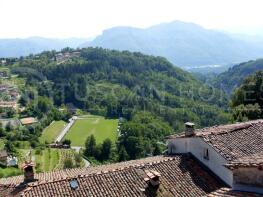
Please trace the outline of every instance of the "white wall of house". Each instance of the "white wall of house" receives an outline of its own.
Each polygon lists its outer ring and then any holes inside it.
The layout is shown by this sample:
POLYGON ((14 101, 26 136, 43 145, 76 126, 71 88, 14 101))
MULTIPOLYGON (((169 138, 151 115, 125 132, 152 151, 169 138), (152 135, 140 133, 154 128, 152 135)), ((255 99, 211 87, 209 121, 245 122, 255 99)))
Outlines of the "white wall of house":
POLYGON ((212 171, 226 183, 230 186, 232 186, 233 180, 233 176, 231 171, 225 167, 224 166, 227 162, 219 153, 215 151, 213 147, 206 143, 202 138, 194 137, 190 137, 188 138, 180 138, 172 139, 168 140, 168 153, 171 154, 188 153, 192 153, 195 157, 212 171), (204 152, 207 148, 208 149, 209 159, 205 159, 204 156, 204 152))

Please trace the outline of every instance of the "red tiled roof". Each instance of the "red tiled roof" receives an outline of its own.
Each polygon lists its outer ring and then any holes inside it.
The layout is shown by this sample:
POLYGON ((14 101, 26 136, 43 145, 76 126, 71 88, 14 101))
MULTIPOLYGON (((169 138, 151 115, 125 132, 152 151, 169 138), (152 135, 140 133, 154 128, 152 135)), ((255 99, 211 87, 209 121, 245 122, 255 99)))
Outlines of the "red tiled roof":
MULTIPOLYGON (((99 167, 92 168, 87 168, 83 170, 84 173, 77 173, 73 172, 74 176, 61 177, 57 180, 52 180, 48 181, 47 176, 45 180, 41 180, 28 184, 19 194, 28 197, 51 196, 95 196, 154 196, 156 193, 159 196, 203 196, 224 186, 219 180, 215 178, 195 160, 192 156, 184 155, 178 155, 173 157, 154 157, 138 160, 99 167), (150 171, 154 174, 160 174, 160 185, 158 189, 149 186, 145 179, 146 171, 150 171), (69 186, 72 179, 76 180, 78 184, 78 188, 75 190, 69 186)), ((15 188, 13 188, 13 193, 16 193, 15 188)), ((80 172, 80 168, 76 171, 80 172)))
POLYGON ((249 192, 235 191, 228 188, 222 188, 220 189, 215 191, 205 196, 208 197, 263 197, 263 195, 261 194, 251 193, 249 192))
POLYGON ((225 165, 227 168, 232 169, 239 167, 263 167, 263 153, 259 153, 255 154, 248 156, 240 158, 236 160, 230 162, 225 165))
MULTIPOLYGON (((34 177, 40 181, 50 181, 63 179, 67 177, 72 177, 77 176, 81 174, 83 175, 95 173, 103 171, 107 171, 115 169, 119 169, 126 168, 132 166, 137 166, 145 164, 149 164, 157 162, 167 161, 169 159, 174 157, 157 156, 153 157, 149 157, 142 159, 126 161, 126 162, 115 163, 106 165, 102 165, 93 167, 83 168, 79 168, 60 170, 36 174, 34 177)), ((19 184, 23 181, 24 177, 22 175, 18 176, 17 176, 5 178, 0 179, 0 184, 8 184, 15 185, 19 184)))
POLYGON ((26 118, 20 119, 20 122, 23 124, 21 125, 25 125, 32 124, 38 122, 35 118, 31 117, 26 118))
MULTIPOLYGON (((220 153, 223 157, 229 161, 232 161, 242 157, 249 156, 254 154, 263 152, 263 120, 254 120, 256 121, 251 121, 240 123, 210 127, 196 130, 194 137, 200 137, 204 139, 207 143, 214 147, 215 150, 220 153)), ((169 139, 186 137, 182 133, 178 135, 168 136, 169 139)))

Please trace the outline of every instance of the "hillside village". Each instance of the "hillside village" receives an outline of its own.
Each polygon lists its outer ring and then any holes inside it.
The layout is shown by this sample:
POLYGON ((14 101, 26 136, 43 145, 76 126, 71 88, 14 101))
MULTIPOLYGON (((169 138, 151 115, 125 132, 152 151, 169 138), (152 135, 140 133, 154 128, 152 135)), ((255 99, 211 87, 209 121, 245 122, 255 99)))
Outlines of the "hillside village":
POLYGON ((1 29, 0 34, 0 197, 263 197, 263 0, 245 0, 239 1, 183 0, 112 0, 108 1, 76 0, 59 1, 49 0, 0 0, 1 29))
MULTIPOLYGON (((40 72, 52 75, 44 81, 20 73, 15 75, 5 73, 2 75, 0 108, 2 109, 0 121, 2 129, 0 156, 0 189, 0 196, 147 196, 263 196, 263 176, 262 172, 263 142, 263 120, 245 120, 249 117, 261 117, 242 114, 238 118, 244 118, 245 122, 204 127, 197 122, 186 122, 183 127, 171 127, 177 126, 183 122, 172 122, 178 118, 199 120, 184 113, 179 116, 162 114, 156 117, 151 108, 146 111, 133 114, 124 114, 125 110, 116 108, 106 101, 112 99, 108 94, 103 100, 100 95, 106 95, 113 90, 108 87, 119 88, 119 85, 109 85, 98 81, 100 90, 95 90, 96 98, 101 100, 92 103, 93 107, 97 104, 96 108, 84 109, 82 100, 74 100, 76 95, 70 95, 65 102, 59 105, 54 104, 55 98, 48 97, 43 93, 50 91, 50 85, 66 78, 62 75, 67 72, 69 80, 74 72, 81 70, 82 75, 91 73, 90 78, 94 78, 93 63, 90 71, 91 56, 97 64, 99 55, 111 54, 112 67, 111 71, 116 71, 115 66, 119 67, 119 57, 123 55, 124 60, 127 55, 135 61, 138 56, 145 59, 147 65, 148 58, 140 54, 88 48, 78 51, 68 49, 60 52, 44 53, 21 60, 12 65, 16 67, 32 61, 32 64, 48 60, 50 65, 55 66, 54 71, 50 67, 40 72), (34 93, 40 93, 38 99, 27 97, 27 89, 34 93), (74 70, 75 62, 81 61, 81 67, 74 70), (18 85, 13 82, 22 80, 23 84, 18 85), (83 61, 88 62, 84 70, 83 61), (63 73, 55 69, 62 69, 63 73), (103 103, 102 108, 101 107, 98 103, 103 103), (110 106, 105 107, 105 103, 110 106)), ((179 78, 178 73, 183 72, 175 69, 168 63, 163 62, 169 71, 179 78)), ((87 86, 85 78, 72 78, 83 87, 87 86)), ((201 121, 205 124, 204 117, 211 121, 221 122, 221 120, 202 115, 201 121)), ((100 80, 109 65, 105 65, 97 76, 100 80)), ((167 106, 174 106, 172 96, 170 101, 166 101, 167 106)), ((159 101, 156 89, 152 97, 159 101)), ((224 117, 224 112, 220 115, 211 113, 215 117, 224 117)), ((118 89, 117 93, 126 91, 128 89, 118 89)), ((123 73, 118 74, 111 75, 120 77, 123 73)), ((135 110, 141 105, 134 105, 135 110)), ((85 100, 84 106, 90 104, 85 100)), ((149 64, 155 69, 153 62, 149 64)), ((158 67, 160 60, 156 59, 158 67)), ((211 115, 210 111, 201 113, 206 113, 211 115)), ((57 88, 51 91, 58 92, 57 88)), ((168 95, 174 93, 167 91, 168 95)), ((184 73, 184 78, 189 75, 184 73)), ((138 67, 142 68, 139 62, 138 67)))
POLYGON ((184 132, 180 134, 167 137, 168 143, 168 151, 166 155, 146 158, 142 159, 94 167, 57 171, 46 173, 35 174, 32 161, 26 161, 24 165, 24 175, 2 179, 0 179, 0 196, 44 196, 48 195, 63 196, 166 196, 242 196, 259 196, 263 195, 263 176, 262 169, 263 165, 262 161, 263 157, 263 120, 256 120, 247 122, 228 125, 223 125, 196 130, 193 123, 186 123, 186 127, 184 132))

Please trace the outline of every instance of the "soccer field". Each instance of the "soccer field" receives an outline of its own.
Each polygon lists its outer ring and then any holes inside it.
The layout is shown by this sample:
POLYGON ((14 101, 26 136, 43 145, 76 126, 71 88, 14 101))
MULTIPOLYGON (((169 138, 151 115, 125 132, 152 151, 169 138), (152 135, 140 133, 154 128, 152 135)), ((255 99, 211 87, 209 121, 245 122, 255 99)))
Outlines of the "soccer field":
POLYGON ((110 138, 113 142, 115 142, 117 138, 117 134, 118 120, 116 119, 105 119, 104 117, 98 116, 86 116, 82 118, 84 119, 78 119, 71 128, 64 138, 65 139, 70 139, 72 143, 70 144, 73 146, 80 146, 84 147, 87 137, 93 134, 95 136, 97 144, 99 144, 103 142, 106 138, 110 138))

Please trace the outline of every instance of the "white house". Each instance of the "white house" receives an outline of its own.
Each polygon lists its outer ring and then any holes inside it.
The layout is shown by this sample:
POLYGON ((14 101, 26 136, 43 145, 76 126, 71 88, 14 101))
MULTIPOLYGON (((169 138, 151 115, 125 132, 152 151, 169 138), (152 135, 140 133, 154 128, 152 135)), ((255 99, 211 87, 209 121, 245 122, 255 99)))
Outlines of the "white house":
MULTIPOLYGON (((237 176, 233 176, 234 172, 227 166, 228 164, 244 157, 253 157, 254 154, 258 154, 263 157, 263 120, 259 120, 255 121, 249 121, 249 122, 217 126, 196 130, 194 130, 194 124, 189 122, 185 124, 185 132, 178 135, 168 136, 168 154, 175 154, 190 153, 228 185, 233 188, 236 186, 236 180, 237 176)), ((251 184, 248 190, 248 182, 245 188, 244 184, 238 187, 239 190, 250 191, 255 191, 263 193, 262 187, 257 185, 263 184, 263 176, 259 179, 260 184, 251 184)), ((242 170, 238 170, 239 173, 243 172, 241 176, 245 177, 249 174, 242 170)), ((259 155, 255 160, 259 160, 259 155)))

